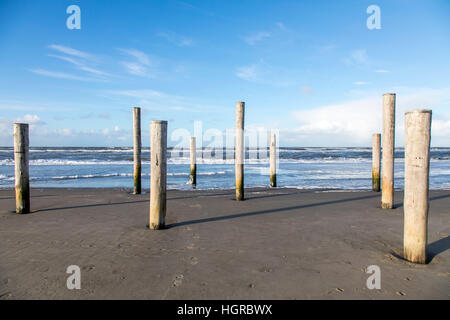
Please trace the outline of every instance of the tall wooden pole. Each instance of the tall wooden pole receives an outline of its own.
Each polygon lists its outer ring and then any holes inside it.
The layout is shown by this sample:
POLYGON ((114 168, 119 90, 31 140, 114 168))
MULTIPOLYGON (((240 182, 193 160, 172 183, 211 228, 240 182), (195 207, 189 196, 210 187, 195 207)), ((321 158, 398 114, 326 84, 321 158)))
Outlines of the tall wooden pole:
POLYGON ((133 130, 134 164, 134 194, 141 194, 141 111, 140 107, 133 107, 133 130))
POLYGON ((167 168, 167 121, 153 120, 150 125, 151 139, 151 170, 150 203, 150 214, 149 229, 161 229, 165 227, 166 205, 166 190, 167 168))
POLYGON ((394 191, 394 168, 395 134, 395 105, 396 95, 392 93, 383 94, 383 122, 382 143, 383 141, 382 150, 382 201, 381 205, 383 209, 393 209, 394 191))
POLYGON ((236 200, 240 201, 244 200, 244 120, 245 102, 236 102, 236 128, 235 151, 235 168, 236 190, 236 200))
POLYGON ((380 155, 381 147, 380 149, 381 141, 381 134, 373 134, 372 139, 372 190, 376 192, 380 192, 380 155))
POLYGON ((29 172, 29 124, 15 123, 13 127, 14 143, 15 174, 15 185, 16 207, 16 213, 21 214, 25 214, 30 212, 30 195, 29 172))
POLYGON ((191 137, 190 144, 190 182, 194 188, 196 185, 196 139, 195 137, 191 137))
POLYGON ((430 155, 431 126, 432 110, 413 110, 405 113, 405 175, 404 198, 404 258, 415 263, 426 263, 427 231, 429 203, 429 177, 430 155))
POLYGON ((270 186, 272 187, 276 187, 277 185, 276 172, 276 135, 271 133, 270 138, 270 186))

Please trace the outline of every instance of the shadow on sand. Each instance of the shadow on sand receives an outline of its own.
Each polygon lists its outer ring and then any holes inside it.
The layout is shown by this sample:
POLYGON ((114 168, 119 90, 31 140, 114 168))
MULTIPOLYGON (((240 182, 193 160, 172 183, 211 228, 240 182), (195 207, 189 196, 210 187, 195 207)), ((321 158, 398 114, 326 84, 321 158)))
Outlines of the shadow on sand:
POLYGON ((441 253, 445 252, 446 250, 450 249, 450 236, 446 236, 448 237, 443 238, 432 243, 427 246, 427 263, 430 263, 434 258, 435 257, 441 253))
POLYGON ((296 206, 287 207, 283 208, 266 210, 246 213, 235 214, 223 216, 185 221, 171 224, 166 226, 167 229, 177 227, 194 224, 218 221, 232 219, 265 214, 294 210, 313 207, 341 203, 351 201, 367 199, 378 197, 378 195, 370 195, 367 196, 352 198, 337 200, 323 202, 296 206))

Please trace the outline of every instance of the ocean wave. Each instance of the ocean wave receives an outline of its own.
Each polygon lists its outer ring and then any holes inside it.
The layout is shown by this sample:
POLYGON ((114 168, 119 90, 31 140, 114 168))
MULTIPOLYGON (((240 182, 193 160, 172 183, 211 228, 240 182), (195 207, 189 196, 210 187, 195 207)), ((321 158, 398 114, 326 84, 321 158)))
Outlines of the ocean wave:
MULTIPOLYGON (((108 165, 133 165, 133 160, 83 160, 61 159, 34 159, 29 162, 30 166, 84 166, 97 165, 101 166, 108 165)), ((358 163, 371 163, 372 160, 368 158, 339 158, 325 157, 327 158, 303 159, 278 159, 278 164, 303 164, 326 163, 335 164, 358 163)), ((234 165, 234 159, 228 159, 224 160, 220 159, 197 159, 197 165, 234 165)), ((190 164, 190 159, 186 158, 169 158, 166 162, 170 165, 186 165, 190 164)), ((269 159, 246 159, 244 163, 246 165, 269 164, 269 159)), ((0 162, 0 166, 14 166, 14 159, 2 159, 0 162)), ((450 161, 450 157, 445 158, 431 159, 431 162, 446 162, 450 161)), ((405 159, 401 158, 396 158, 394 163, 403 163, 405 159)), ((150 165, 150 160, 145 160, 141 162, 144 165, 150 165)))

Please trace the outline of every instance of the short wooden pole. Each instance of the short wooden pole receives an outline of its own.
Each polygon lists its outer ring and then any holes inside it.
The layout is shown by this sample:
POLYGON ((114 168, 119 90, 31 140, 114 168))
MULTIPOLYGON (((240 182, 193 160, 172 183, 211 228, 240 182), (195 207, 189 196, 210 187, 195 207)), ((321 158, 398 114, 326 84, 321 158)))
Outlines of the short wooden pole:
POLYGON ((236 190, 236 200, 240 201, 244 200, 244 120, 245 102, 236 102, 236 127, 235 150, 235 168, 236 190))
POLYGON ((381 141, 381 134, 376 133, 378 134, 373 134, 372 139, 372 190, 376 192, 380 192, 380 163, 381 147, 380 149, 381 141))
POLYGON ((139 107, 133 107, 133 130, 134 162, 134 194, 141 194, 141 115, 141 111, 139 107))
POLYGON ((393 209, 394 193, 394 162, 395 140, 395 105, 396 95, 392 93, 383 94, 383 120, 382 143, 382 194, 381 207, 384 209, 393 209))
POLYGON ((196 139, 195 137, 191 137, 190 144, 190 182, 194 188, 196 185, 196 139))
POLYGON ((30 195, 29 172, 29 124, 15 123, 13 127, 14 143, 15 174, 15 185, 16 207, 16 213, 21 214, 25 214, 30 212, 30 195))
POLYGON ((150 125, 151 141, 150 140, 151 150, 151 169, 150 202, 150 214, 149 229, 161 229, 165 227, 166 205, 167 158, 167 121, 153 120, 150 125))
POLYGON ((277 185, 276 172, 276 135, 271 133, 270 138, 270 187, 276 187, 277 185))
POLYGON ((405 175, 404 198, 404 258, 411 262, 418 263, 426 263, 427 231, 429 203, 429 176, 430 154, 431 126, 432 110, 413 110, 405 113, 405 175))

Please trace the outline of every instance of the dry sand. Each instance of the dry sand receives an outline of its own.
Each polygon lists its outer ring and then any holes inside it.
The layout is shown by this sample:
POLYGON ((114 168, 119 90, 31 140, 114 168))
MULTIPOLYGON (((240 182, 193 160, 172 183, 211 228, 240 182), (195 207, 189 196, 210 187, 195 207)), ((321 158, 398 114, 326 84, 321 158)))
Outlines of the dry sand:
POLYGON ((450 211, 450 191, 432 191, 429 221, 429 265, 414 265, 401 259, 403 224, 402 193, 396 192, 395 197, 397 205, 394 210, 380 210, 380 193, 366 192, 334 192, 302 191, 291 189, 246 189, 247 201, 239 202, 233 200, 234 190, 200 191, 168 191, 167 229, 156 231, 146 229, 149 207, 148 194, 132 195, 123 189, 34 189, 32 193, 32 208, 36 212, 26 215, 14 214, 14 194, 12 190, 0 190, 0 299, 419 299, 450 299, 450 285, 450 211), (66 267, 77 264, 81 269, 81 290, 67 290, 66 285, 66 267), (381 290, 367 290, 365 269, 371 265, 378 265, 381 269, 381 290))

